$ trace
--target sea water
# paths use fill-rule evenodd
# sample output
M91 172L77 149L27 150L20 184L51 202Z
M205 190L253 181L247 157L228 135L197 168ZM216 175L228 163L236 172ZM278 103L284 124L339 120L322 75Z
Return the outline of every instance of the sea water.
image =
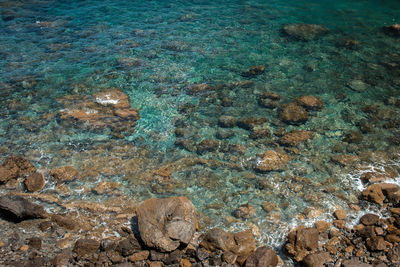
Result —
M100 201L122 193L140 201L146 198L185 195L195 204L205 228L218 226L233 231L251 228L261 243L276 247L281 245L289 229L300 223L309 224L318 219L329 219L336 208L359 203L358 196L363 186L359 179L364 169L372 168L388 168L394 172L391 182L398 182L399 109L387 99L398 99L399 89L400 39L384 34L383 27L400 22L400 6L398 1L326 1L281 1L238 1L161 1L77 1L1 1L0 6L1 18L0 23L0 149L2 158L17 153L29 159L42 171L66 165L75 166L82 178L70 184L71 192L59 195L66 200L81 199ZM138 109L141 117L133 131L116 137L108 127L95 130L61 123L58 113L65 108L65 97L72 96L79 99L108 88L118 88L130 97L131 106ZM279 120L279 108L267 109L258 104L259 96L268 91L281 95L280 105L303 95L319 96L326 103L322 111L312 111L307 122L300 125L290 125ZM263 173L253 170L258 155L268 150L283 149L277 142L281 133L295 129L315 132L314 138L295 148L285 148L292 158L284 170ZM260 139L250 139L248 130L237 127L230 129L232 137L220 138L220 148L213 152L197 153L196 147L202 140L215 139L221 128L217 121L223 114L237 118L260 117L268 119L262 127L272 133ZM322 24L330 30L328 34L312 41L298 41L282 33L282 26L292 23ZM362 159L360 166L343 167L330 160L336 154L359 155ZM359 130L363 121L371 123L373 130L364 133L361 143L343 142L347 133ZM257 213L250 219L235 219L232 213L238 206L248 203L255 207ZM97 194L89 189L102 181L116 181L120 186L107 194ZM265 72L255 77L244 77L243 72L255 65L266 66ZM189 90L194 84L208 83L213 90L196 94ZM167 178L153 174L166 165L172 173ZM42 192L58 194L47 175L48 183ZM265 201L277 206L268 213L260 207ZM177 140L184 139L188 145L183 148L177 145ZM176 135L177 127L185 132L183 138ZM364 156L373 151L376 158ZM346 45L347 40L354 40L354 45ZM136 59L138 64L123 64Z

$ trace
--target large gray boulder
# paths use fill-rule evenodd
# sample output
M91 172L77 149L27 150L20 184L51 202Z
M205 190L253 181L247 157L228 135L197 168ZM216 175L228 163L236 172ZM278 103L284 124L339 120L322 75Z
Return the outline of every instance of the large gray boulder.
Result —
M141 238L146 246L157 249L164 252L169 252L175 250L182 244L188 244L191 240L196 229L196 225L195 210L193 204L185 197L173 197L169 198L161 199L154 198L145 200L137 209L138 225Z

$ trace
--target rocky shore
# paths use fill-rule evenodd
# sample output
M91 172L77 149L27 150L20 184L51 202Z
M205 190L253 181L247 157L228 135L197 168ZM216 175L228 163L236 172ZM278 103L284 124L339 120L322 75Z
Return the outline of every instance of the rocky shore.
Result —
M397 184L382 183L386 178L376 173L367 173L362 177L367 186L360 196L360 206L353 205L349 207L363 214L362 205L370 203L379 207L382 216L365 212L356 225L349 226L345 210L339 209L334 212L335 221L316 221L313 227L298 226L290 231L281 251L277 251L256 242L253 229L232 233L219 228L201 229L197 218L198 214L190 200L185 197L151 198L139 203L134 203L126 197L103 203L95 203L88 201L63 202L54 196L37 193L44 185L44 178L31 162L19 156L9 156L0 167L0 177L3 187L18 183L24 184L25 190L10 190L7 194L0 196L0 237L1 266L178 266L182 267L199 266L297 266L318 267L329 266L342 267L372 266L376 267L399 266L400 262L400 188ZM57 182L64 182L75 179L77 171L72 167L65 166L48 172ZM248 204L241 206L232 213L237 217L245 218L254 214L254 207ZM57 205L63 209L63 213L53 212L50 205ZM266 155L273 160L277 155Z

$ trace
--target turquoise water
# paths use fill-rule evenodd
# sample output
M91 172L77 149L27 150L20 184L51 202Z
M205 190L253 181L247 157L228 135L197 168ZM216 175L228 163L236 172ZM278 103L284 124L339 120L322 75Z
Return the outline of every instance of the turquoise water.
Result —
M189 197L210 227L218 225L235 230L255 225L260 229L259 240L272 245L279 245L287 230L307 207L313 207L320 219L328 216L335 207L357 202L357 171L350 167L344 168L332 162L331 157L337 154L358 154L368 167L376 163L375 158L363 156L368 152L384 151L389 165L398 174L395 156L399 147L399 108L387 99L398 99L400 87L400 39L385 34L382 27L400 22L400 4L396 1L127 1L51 1L0 1L0 101L0 151L3 158L11 154L21 154L31 160L43 171L65 165L73 165L81 173L81 179L70 184L72 191L62 196L66 199L81 199L81 187L91 188L99 181L107 180L120 182L120 187L106 196L85 191L85 198L98 201L116 194L127 194L139 200L156 196L185 195ZM138 109L141 117L133 130L116 134L109 127L93 130L77 125L65 125L57 114L72 102L64 98L73 95L78 99L111 87L118 88L130 96L131 107ZM310 112L310 119L302 125L290 125L279 120L279 109L267 109L258 104L259 97L268 90L281 95L280 105L303 95L318 95L325 103L323 110ZM315 138L286 151L292 158L285 171L261 173L253 170L257 155L271 149L279 149L279 133L294 129L315 131ZM223 114L237 118L260 117L268 119L262 127L272 135L259 139L250 139L248 130L237 127L231 129L233 136L221 138L219 150L213 152L197 153L194 145L206 139L215 139L219 131L218 120ZM315 40L299 41L284 35L281 30L284 24L303 23L321 24L330 29L329 33ZM232 213L235 208L248 202L256 207L256 216L246 220L232 220ZM359 131L366 121L373 129L364 131L361 143L342 142L349 131ZM265 73L254 77L243 77L243 72L255 65L266 65ZM213 90L197 94L189 92L192 85L208 83ZM157 177L153 172L166 164L173 174L167 178ZM266 201L276 204L277 209L268 215L259 205ZM47 177L49 182L44 192L57 193L52 186L51 178ZM344 45L348 39L355 40L355 45ZM184 131L184 137L177 137L176 131ZM187 145L177 145L184 140ZM138 64L125 64L134 61Z

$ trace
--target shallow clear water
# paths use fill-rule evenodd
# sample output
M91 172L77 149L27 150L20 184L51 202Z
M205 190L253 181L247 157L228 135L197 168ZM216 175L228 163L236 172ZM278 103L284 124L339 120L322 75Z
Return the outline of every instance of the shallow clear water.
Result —
M400 22L400 6L398 1L190 1L0 1L1 18L0 23L0 151L3 158L11 154L20 154L30 159L42 170L68 165L76 166L82 179L70 185L73 190L65 195L66 199L82 198L79 188L90 188L103 179L122 183L117 191L141 200L153 196L185 195L189 197L210 227L218 225L235 230L255 225L261 229L260 241L279 246L287 230L306 208L313 206L320 218L329 217L334 208L356 202L359 173L350 168L343 168L331 161L333 154L364 154L369 151L387 151L388 165L397 172L397 161L393 157L398 154L399 108L386 102L391 97L398 97L399 88L400 39L386 35L381 27ZM63 97L72 95L85 96L112 87L118 88L130 96L131 106L138 109L141 117L133 132L116 137L109 128L95 131L63 124L57 114L66 106ZM268 118L263 127L271 130L271 137L255 140L249 138L249 131L238 127L232 129L234 135L220 142L244 145L244 151L235 151L234 147L202 154L176 146L176 128L185 128L185 139L195 144L205 139L214 139L220 128L217 122L221 114L240 118L252 116ZM314 139L300 145L297 151L287 151L293 158L283 172L258 173L253 167L257 154L279 147L277 133L294 129L310 130L316 133ZM311 112L311 118L303 125L289 125L280 121L278 109L265 109L258 104L259 97L265 90L281 94L281 103L287 103L302 95L316 95L323 99L325 106L320 112ZM293 40L281 32L282 26L289 23L324 24L331 31L319 39L306 42ZM358 130L362 118L373 123L374 130L364 134L360 144L341 142L348 131ZM231 220L232 211L244 202L256 206L256 217L246 220ZM201 94L189 94L190 86L205 82L218 89ZM255 77L243 77L241 73L254 65L266 65L266 72ZM168 179L157 177L153 172L166 164L173 174ZM268 215L259 205L265 201L276 203L277 209ZM87 190L84 197L97 201L113 195L98 195ZM363 81L363 91L351 90L351 81ZM377 104L381 113L366 112L365 105ZM350 49L342 44L348 39L356 40L359 45ZM122 61L135 58L141 63L134 66L125 66ZM374 159L364 157L367 165L374 165ZM260 180L266 180L268 185L260 190ZM44 192L54 192L50 182ZM308 178L309 182L299 181L298 176ZM293 188L297 185L303 185L301 191Z

